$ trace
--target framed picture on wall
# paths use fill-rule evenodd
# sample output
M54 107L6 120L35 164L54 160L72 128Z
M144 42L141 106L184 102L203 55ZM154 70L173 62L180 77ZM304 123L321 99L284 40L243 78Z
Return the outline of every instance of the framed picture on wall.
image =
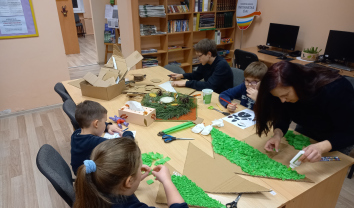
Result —
M32 2L32 0L1 0L0 15L0 39L18 38L35 37L39 36L34 13Z

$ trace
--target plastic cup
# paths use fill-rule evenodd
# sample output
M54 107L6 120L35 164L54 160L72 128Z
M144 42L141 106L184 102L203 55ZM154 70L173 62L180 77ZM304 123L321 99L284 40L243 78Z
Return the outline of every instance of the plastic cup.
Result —
M204 89L202 90L203 94L203 103L205 104L209 104L211 103L211 99L213 91L212 89Z

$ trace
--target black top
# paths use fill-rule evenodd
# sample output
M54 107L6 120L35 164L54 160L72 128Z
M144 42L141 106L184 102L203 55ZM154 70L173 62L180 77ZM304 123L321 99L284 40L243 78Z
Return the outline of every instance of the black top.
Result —
M284 110L281 120L275 124L274 128L280 128L285 135L291 122L292 121L314 132L319 132L322 138L316 138L317 141L329 140L332 146L332 150L336 150L344 148L354 144L354 91L353 87L348 80L342 77L322 87L308 100L300 100L295 103L284 103Z
M233 74L229 65L221 56L217 56L211 65L209 64L203 65L199 64L197 70L192 73L187 73L183 74L184 78L190 80L186 82L186 87L192 88L198 91L205 89L212 89L215 93L220 93L228 89L233 87ZM204 82L198 81L204 78Z
M86 135L81 135L81 128L76 130L75 130L71 137L71 163L72 169L75 175L76 175L77 169L83 164L84 160L89 160L90 158L91 153L96 146L102 142L108 140L105 138L101 137L90 134ZM123 137L134 138L133 133L130 131L125 131L122 136Z
M155 207L151 207L139 201L135 195L134 194L132 195L127 197L126 200L122 201L123 200L117 200L113 199L112 201L114 204L110 207L113 208L153 208ZM172 204L169 208L188 208L188 205L185 203L179 203L181 204L174 203L176 204ZM119 202L120 201L122 202Z

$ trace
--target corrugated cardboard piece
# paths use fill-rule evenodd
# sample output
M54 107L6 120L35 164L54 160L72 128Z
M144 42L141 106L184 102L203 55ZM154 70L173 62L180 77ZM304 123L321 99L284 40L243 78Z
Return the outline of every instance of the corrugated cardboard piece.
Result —
M211 157L191 143L189 143L188 151L184 167L183 175L185 175L194 182L206 192L211 193L219 193L223 194L230 193L249 193L270 192L271 190L259 185L249 181L235 174L234 173L236 165L231 164L230 162L226 163L221 163L216 157L214 158ZM156 200L157 203L166 203L165 194L163 190L163 186L160 185ZM170 168L170 172L174 172ZM214 156L218 156L216 153Z
M144 111L134 111L130 109L126 106L124 106L118 110L118 115L123 118L125 118L126 122L135 124L143 126L148 126L156 120L156 110L153 108L146 107L142 106L142 109L143 107Z

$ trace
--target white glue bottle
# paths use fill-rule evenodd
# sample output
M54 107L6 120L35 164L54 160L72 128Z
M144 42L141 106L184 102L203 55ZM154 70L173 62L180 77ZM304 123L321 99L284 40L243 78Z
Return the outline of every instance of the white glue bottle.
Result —
M306 152L302 150L300 151L296 154L296 155L290 162L290 168L293 169L297 167L301 164L301 162L297 160Z

